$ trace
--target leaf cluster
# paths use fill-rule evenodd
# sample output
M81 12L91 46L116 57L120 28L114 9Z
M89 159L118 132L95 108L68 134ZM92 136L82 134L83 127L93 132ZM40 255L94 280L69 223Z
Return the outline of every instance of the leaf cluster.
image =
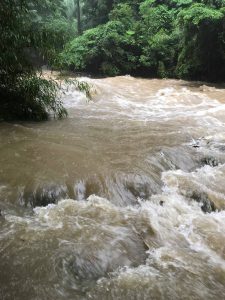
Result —
M84 7L89 10L86 15L88 25L94 27L84 32L82 36L77 37L66 45L59 58L62 67L78 71L95 72L107 75L130 74L159 77L173 77L216 81L223 80L225 76L225 19L224 0L115 0L111 0L109 6L106 0L96 1L90 1L84 0ZM99 8L107 6L107 15L103 19L96 17L104 12Z

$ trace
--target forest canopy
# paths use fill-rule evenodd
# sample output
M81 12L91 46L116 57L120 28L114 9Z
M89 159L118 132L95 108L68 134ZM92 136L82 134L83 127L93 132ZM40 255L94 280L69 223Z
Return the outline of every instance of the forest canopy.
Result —
M127 74L149 77L155 77L164 78L168 77L210 81L223 81L225 73L225 0L204 0L200 1L190 0L46 0L1 0L0 7L0 31L1 35L0 56L0 120L26 119L37 120L47 119L51 113L59 118L67 114L57 96L57 86L56 82L43 79L37 72L41 65L47 65L53 69L87 73L108 76Z
M225 72L225 0L202 1L184 0L168 0L164 1L156 0L108 0L90 1L84 0L82 7L82 21L85 32L66 44L64 49L60 55L60 62L63 67L73 70L100 73L106 76L125 74L130 74L161 78L170 77L214 81L223 81Z

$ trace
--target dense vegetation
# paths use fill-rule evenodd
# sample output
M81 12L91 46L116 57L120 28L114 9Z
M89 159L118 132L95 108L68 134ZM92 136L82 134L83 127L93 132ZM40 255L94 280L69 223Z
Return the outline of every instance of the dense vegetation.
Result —
M59 98L57 98L57 94L58 86L56 82L44 79L36 73L33 62L39 60L44 61L44 56L51 62L54 58L54 54L59 46L59 37L62 38L61 32L64 25L62 15L60 15L60 1L49 1L41 0L37 1L19 0L1 0L0 9L0 33L1 37L0 50L0 119L9 120L18 119L23 120L40 120L47 119L52 112L55 116L62 117L67 114ZM54 23L59 25L54 27L54 31L51 31Z
M104 75L133 74L161 77L173 77L215 81L224 80L225 71L225 0L204 0L200 1L186 0L101 0L95 1L84 0L83 7L83 28L87 30L80 36L67 43L60 57L61 66L73 70L100 73Z
M46 64L53 68L87 72L110 76L121 74L132 74L153 77L172 77L216 81L223 81L225 73L225 0L164 0L20 0L1 0L0 7L0 32L1 36L0 51L0 120L27 119L38 120L47 119L50 114L60 117L67 115L57 95L58 87L56 82L43 79L36 71L39 66Z

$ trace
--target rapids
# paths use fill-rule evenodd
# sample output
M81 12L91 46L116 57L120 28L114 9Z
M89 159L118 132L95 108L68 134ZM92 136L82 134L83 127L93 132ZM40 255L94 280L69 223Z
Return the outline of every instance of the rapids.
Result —
M69 113L68 119L36 123L0 123L0 299L5 300L62 300L98 300L225 299L225 103L225 89L220 86L214 87L198 82L188 82L177 80L138 79L128 76L99 79L83 78L93 86L93 99L89 101L72 87L64 90L63 101Z

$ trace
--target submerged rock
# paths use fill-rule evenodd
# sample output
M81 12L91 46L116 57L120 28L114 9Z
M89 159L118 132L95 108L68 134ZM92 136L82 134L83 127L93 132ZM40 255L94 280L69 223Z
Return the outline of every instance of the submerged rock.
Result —
M201 163L204 165L210 165L208 166L215 167L219 165L219 164L218 160L214 157L210 156L206 157L205 157L201 159Z
M32 207L41 206L47 206L48 204L52 204L57 202L59 200L67 197L68 195L66 187L61 185L51 184L46 185L48 184L39 185L33 189L34 190L30 192L26 190L25 189L23 196L25 204L26 205L31 205Z
M134 268L145 263L148 256L147 251L152 245L150 241L155 239L154 232L146 216L139 212L114 206L105 200L93 195L86 201L77 201L65 200L61 201L55 206L51 206L46 209L40 208L36 209L42 220L48 210L48 223L54 216L54 222L52 225L61 223L62 228L63 239L60 244L59 253L59 258L57 255L56 260L60 270L64 268L75 278L77 283L88 281L95 281L103 277L108 277L113 272L121 268L126 267Z
M121 231L121 236L116 237L116 232L109 232L108 229L100 234L99 245L96 243L91 244L87 243L85 248L85 242L83 247L80 246L76 249L74 249L74 255L71 259L70 266L69 266L75 277L79 278L79 280L96 280L102 277L108 276L109 274L122 267L136 267L144 263L147 257L146 251L147 247L142 238L129 229L127 228L119 227L115 229Z
M199 203L201 203L201 207L202 211L206 213L210 213L216 210L215 204L211 201L206 193L197 191L193 191L193 192L190 196L191 199L193 199Z

